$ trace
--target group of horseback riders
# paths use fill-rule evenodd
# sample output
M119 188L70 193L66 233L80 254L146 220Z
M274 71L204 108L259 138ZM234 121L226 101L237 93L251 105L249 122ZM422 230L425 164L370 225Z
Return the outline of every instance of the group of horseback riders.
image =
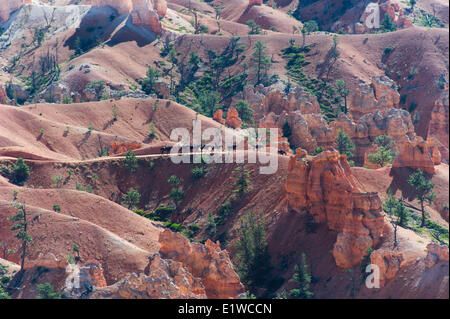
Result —
M195 145L197 146L191 145L189 147L191 153L193 153L195 149L196 150L198 151L202 151L206 149L210 151L212 151L215 147L217 150L218 146L216 144L216 146L201 144L203 145ZM169 154L172 150L173 146L164 146L160 148L161 155L166 153ZM278 153L280 155L287 155L287 152L279 148ZM232 146L227 149L229 150L233 149L233 151L237 150L237 146L238 145L234 144ZM254 147L259 150L259 145L258 144Z

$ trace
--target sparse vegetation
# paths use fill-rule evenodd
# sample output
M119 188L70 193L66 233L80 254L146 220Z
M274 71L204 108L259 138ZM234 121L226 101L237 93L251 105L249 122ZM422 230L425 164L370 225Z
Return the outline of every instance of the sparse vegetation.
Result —
M416 197L420 204L421 208L422 218L421 223L421 227L425 226L426 217L424 204L427 202L431 205L436 197L436 195L433 191L435 185L431 181L425 177L424 172L420 170L418 170L409 176L408 183L414 188L416 192Z
M256 24L254 20L248 20L246 23L250 30L249 30L248 34L260 34L261 32L261 27L257 24Z
M238 239L235 246L238 260L238 272L242 281L250 291L254 292L259 287L264 287L267 282L268 276L271 270L270 259L266 238L266 233L263 219L257 220L256 215L251 212L242 218Z
M30 175L30 170L27 164L25 163L23 158L18 158L14 166L13 170L12 183L16 184L17 185L22 185L29 179Z
M350 138L343 130L338 130L338 135L336 139L336 147L340 154L345 154L347 157L349 159L353 157L353 153L352 152L355 148L355 146Z
M409 213L404 204L404 203L394 198L392 194L389 194L389 197L383 205L383 209L385 213L389 216L389 221L393 228L394 232L394 236L393 241L394 248L398 246L397 235L398 227L405 227L407 224L407 220Z
M308 270L308 266L306 262L306 256L303 252L300 266L295 265L294 270L294 274L292 279L296 284L297 288L290 290L289 294L291 298L296 299L309 299L313 298L314 294L310 291L311 277Z
M147 76L139 81L140 84L143 91L147 94L156 94L155 87L156 82L158 81L161 76L161 71L155 68L151 67L149 67L146 74Z
M395 152L394 147L394 143L391 136L387 135L380 135L375 139L373 144L379 148L377 153L368 154L368 161L381 167L383 167L393 162L397 153Z
M123 163L126 169L131 173L135 173L139 166L138 161L133 151L129 150L127 152L124 160Z
M122 204L130 210L131 210L137 206L139 204L141 197L140 193L136 190L137 189L132 188L128 191L128 193L123 196L122 200Z
M7 219L15 224L11 227L11 231L17 231L15 238L19 241L21 246L20 255L20 272L23 272L25 264L25 260L27 255L27 251L28 245L32 243L33 241L32 237L28 233L29 222L28 217L29 219L29 214L26 208L25 204L20 203L16 202L12 202L17 211L16 215L13 216Z
M61 299L61 293L55 290L53 286L49 283L44 283L46 284L41 284L37 286L38 294L37 299Z
M254 69L256 80L256 85L261 84L268 84L268 71L270 67L271 63L270 57L266 53L266 47L262 41L258 40L255 44L254 51L250 60L252 65Z

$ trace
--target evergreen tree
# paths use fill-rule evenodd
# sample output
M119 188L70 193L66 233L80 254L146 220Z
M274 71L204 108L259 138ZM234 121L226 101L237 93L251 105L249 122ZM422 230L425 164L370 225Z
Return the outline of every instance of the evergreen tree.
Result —
M308 267L306 261L306 255L302 252L301 266L295 265L293 279L297 285L298 288L292 289L290 293L291 298L298 299L309 299L313 298L314 294L310 290L310 286L312 278L308 271Z
M136 172L137 168L139 167L138 162L138 160L135 155L130 149L129 151L127 151L124 161L124 166L132 173Z
M169 197L172 198L175 203L176 206L178 206L178 204L184 197L184 193L180 187L182 181L179 177L175 175L171 175L169 179L168 178L168 183L174 186L171 190Z
M139 204L141 196L140 195L138 191L132 188L131 188L126 195L123 196L123 200L122 203L125 207L126 205L128 209L131 210L137 206Z
M220 95L218 92L214 91L205 90L200 93L197 99L198 107L198 112L204 115L209 117L213 117L214 113L219 109L223 107L220 104Z
M78 56L82 54L83 54L83 50L80 38L78 37L76 37L74 43L74 56Z
M249 184L248 180L249 174L247 170L243 167L239 168L236 168L233 172L234 174L238 176L238 178L235 183L234 185L239 187L232 192L237 193L239 197L241 197L247 193Z
M337 151L338 150L340 154L344 154L349 158L353 157L353 153L351 151L355 149L355 146L350 138L347 134L345 134L343 130L339 130L338 132L338 136L336 140Z
M256 24L254 20L248 20L246 23L250 30L248 33L249 34L260 34L261 32L261 27L257 24Z
M152 67L148 67L146 75L147 75L146 78L141 79L140 82L142 89L146 94L151 94L155 93L155 85L161 75L161 73L159 70Z
M24 268L27 251L28 244L31 244L33 241L32 237L28 233L28 213L24 204L14 202L14 207L18 210L17 214L7 219L15 224L11 227L11 231L18 231L15 236L21 243L21 265L20 272L22 272Z
M268 55L266 55L266 47L262 41L258 40L255 44L254 49L255 49L250 60L254 68L254 71L256 75L256 85L265 83L268 77L267 73L271 65L271 61Z
M319 28L317 23L315 20L311 20L306 22L305 22L301 31L303 40L302 47L305 47L306 41L306 35L310 35L313 32L315 32L319 30Z
M238 100L235 106L241 120L247 123L253 123L253 109L249 107L249 103L247 101L243 100Z
M373 144L378 147L378 152L373 154L369 154L368 157L369 162L379 165L381 168L388 164L393 162L397 153L394 150L394 143L391 136L387 135L378 135L375 139Z
M393 227L394 233L394 248L398 246L397 235L398 227L403 225L403 227L407 225L407 220L409 212L404 203L395 199L393 195L389 194L387 199L383 205L383 209L385 213L389 216L389 221Z
M435 185L431 181L426 179L422 170L418 170L409 176L408 183L413 186L416 192L416 199L420 202L422 215L421 227L424 227L426 218L424 205L426 201L431 205L437 195L433 191Z
M271 270L270 259L266 238L266 233L263 220L257 220L253 212L251 212L242 218L239 239L236 243L236 252L239 263L238 266L238 272L243 283L253 292L258 287L263 287L266 283Z
M37 299L61 299L61 293L55 290L51 284L50 283L46 283L44 284L40 284L37 286L38 292L39 293L37 297Z
M348 112L347 102L347 98L350 93L350 91L346 86L345 80L339 79L335 81L336 85L336 88L338 93L344 100L343 113L347 114Z
M381 25L384 32L391 32L396 31L397 28L395 24L392 20L392 19L389 14L386 13L382 22L382 25Z
M13 171L13 178L12 182L17 185L22 185L28 180L30 175L30 171L29 167L25 163L23 158L18 158L14 166Z

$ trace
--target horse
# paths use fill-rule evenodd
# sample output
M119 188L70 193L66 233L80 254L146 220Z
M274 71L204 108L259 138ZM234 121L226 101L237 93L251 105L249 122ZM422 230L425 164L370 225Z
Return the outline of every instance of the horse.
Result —
M170 146L163 146L165 147L161 147L160 152L161 150L161 154L165 154L166 151L168 154L169 154L172 149L172 147Z

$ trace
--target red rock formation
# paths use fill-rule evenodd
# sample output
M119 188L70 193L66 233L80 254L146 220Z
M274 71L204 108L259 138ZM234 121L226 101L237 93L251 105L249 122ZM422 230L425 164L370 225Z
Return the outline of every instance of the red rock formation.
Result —
M32 0L3 0L1 1L0 10L0 22L4 23L8 21L11 13L20 8L24 5L29 4L31 4Z
M244 292L244 288L240 281L238 276L234 270L228 254L225 250L221 250L219 243L215 244L208 239L204 245L195 243L190 243L189 240L180 234L166 230L160 234L159 241L161 245L160 253L163 258L172 259L179 262L194 276L200 278L205 288L206 294L209 298L236 298L239 294Z
M269 113L264 119L260 120L259 124L259 128L267 128L265 129L277 128L278 130L278 136L277 141L278 145L278 149L283 151L287 153L292 153L288 139L282 136L282 131L278 126L276 123L276 117L274 113Z
M0 104L6 104L6 101L7 97L6 92L2 86L0 84Z
M100 7L105 6L111 6L117 10L119 14L131 14L133 25L142 26L157 34L162 34L162 26L159 19L167 14L167 4L165 0L85 0L81 3Z
M432 158L432 150L430 150L428 143L420 137L416 137L416 139L410 142L408 142L399 146L399 153L396 157L392 167L407 167L415 169L420 169L430 174L435 174L434 164Z
M244 92L241 97L246 99L254 111L254 117L260 127L277 127L281 130L286 121L289 123L292 133L290 140L295 147L301 147L311 152L318 146L323 144L324 140L329 141L331 136L331 132L327 127L326 121L322 117L319 105L316 98L302 88L298 87L292 87L287 95L285 91L287 88L280 82L268 87L264 87L260 85L255 87L251 86L245 87ZM312 134L317 134L313 138Z
M378 243L383 233L384 219L381 208L381 201L377 193L365 193L360 190L352 174L345 155L341 155L333 149L329 149L314 157L308 157L305 150L297 150L296 155L290 159L286 184L287 197L290 208L298 212L306 211L310 213L318 223L326 223L330 229L339 233L333 251L333 255L338 266L344 268L349 268L359 263L365 254L367 248L372 247Z
M397 107L399 105L400 97L395 82L389 78L384 76L372 78L374 79L369 83L361 81L358 90L355 91L349 99L349 110L353 118L357 120L365 114L373 113L377 110L385 110L389 108Z
M223 113L222 109L218 109L214 114L213 119L221 124L225 124L226 120L223 117Z
M91 285L99 288L108 286L107 285L106 280L104 276L103 270L101 266L94 262L87 262L82 268L81 266L80 273L81 277L88 277Z
M379 249L374 251L370 256L371 264L374 264L378 266L380 271L380 287L383 287L386 283L388 281L394 278L400 269L406 262L405 256L401 252L386 250Z
M125 142L112 142L111 144L111 148L109 152L109 156L125 153L130 150L134 150L138 149L142 147L142 143L134 142L129 142L131 143Z
M380 22L382 22L386 14L390 16L395 25L399 28L408 28L413 25L412 21L404 15L404 11L397 3L393 3L389 0L385 1L379 1ZM363 33L372 32L374 31L364 24L356 23L348 26L345 30L350 33ZM373 4L370 4L370 10L368 6L367 8L358 21L366 21L370 14L373 14Z
M155 254L149 258L150 262L144 273L140 273L139 275L133 274L111 286L100 288L96 288L93 293L88 296L92 299L173 299L202 299L206 298L205 291L200 279L192 276L180 262L162 259L159 254Z
M161 34L162 32L162 26L158 15L155 11L151 11L146 9L141 9L143 10L133 10L131 13L132 20L133 24L137 26L141 26L146 28L157 34Z
M434 266L437 262L442 261L449 261L449 248L446 246L442 246L436 243L431 243L427 245L427 255L425 259L425 264L427 268L430 268Z
M261 5L263 4L263 0L249 0L249 6L256 5Z
M428 127L428 136L432 136L435 138L435 142L441 154L444 161L448 163L449 161L449 134L448 136L449 128L449 93L448 84L445 85L441 98L435 101L434 105L432 108L430 121Z
M230 108L227 113L227 115L226 124L231 127L235 129L237 129L241 127L242 125L242 121L239 117L239 115L236 109L232 108Z

